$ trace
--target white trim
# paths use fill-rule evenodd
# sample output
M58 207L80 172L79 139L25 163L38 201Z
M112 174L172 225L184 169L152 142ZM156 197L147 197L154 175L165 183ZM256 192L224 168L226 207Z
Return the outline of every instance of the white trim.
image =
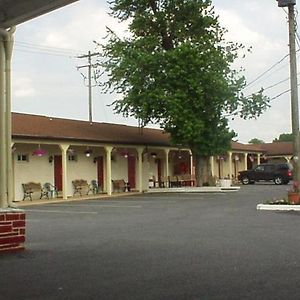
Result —
M290 205L280 204L276 205L270 204L258 204L256 208L258 209L256 210L262 210L279 211L300 211L300 205Z

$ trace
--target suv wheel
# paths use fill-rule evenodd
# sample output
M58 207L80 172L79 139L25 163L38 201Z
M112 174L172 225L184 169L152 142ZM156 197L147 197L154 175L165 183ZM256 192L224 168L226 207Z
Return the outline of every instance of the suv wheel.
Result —
M276 176L274 179L274 183L277 185L279 185L283 184L283 180L281 176Z
M247 185L251 182L250 181L248 177L243 177L241 180L241 181L243 185Z

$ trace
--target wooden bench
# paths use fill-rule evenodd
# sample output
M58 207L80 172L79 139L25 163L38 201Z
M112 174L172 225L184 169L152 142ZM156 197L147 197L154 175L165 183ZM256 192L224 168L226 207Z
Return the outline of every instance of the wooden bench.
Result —
M87 181L82 179L77 179L79 180L73 180L72 182L74 189L73 197L75 194L79 194L81 197L83 192L85 191L86 195L88 195L91 190L90 186Z
M169 187L174 187L191 186L195 186L195 176L190 174L180 174L182 175L169 176Z
M176 176L178 177L179 186L195 186L195 176L190 174L184 174Z
M168 183L169 187L179 187L178 177L176 176L169 176L169 185Z
M122 180L112 180L112 183L113 191L124 192L127 190L128 191L130 191L130 187L129 183L126 183L125 180L121 179Z
M49 198L48 191L47 192L44 188L43 190L41 183L30 182L28 183L23 183L22 186L24 195L23 196L23 201L27 198L29 198L32 202L32 195L35 191L36 192L40 193L40 199L45 196L45 197Z

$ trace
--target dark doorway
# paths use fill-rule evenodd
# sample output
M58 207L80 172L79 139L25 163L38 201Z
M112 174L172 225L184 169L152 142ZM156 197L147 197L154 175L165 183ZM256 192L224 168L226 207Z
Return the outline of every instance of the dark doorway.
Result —
M136 181L135 177L136 171L136 160L134 156L128 156L128 181L131 189L136 187Z
M58 191L62 191L62 156L54 156L54 178L55 186L56 186Z
M104 180L104 172L103 157L101 156L100 155L97 159L97 177L99 188L100 186L103 190Z

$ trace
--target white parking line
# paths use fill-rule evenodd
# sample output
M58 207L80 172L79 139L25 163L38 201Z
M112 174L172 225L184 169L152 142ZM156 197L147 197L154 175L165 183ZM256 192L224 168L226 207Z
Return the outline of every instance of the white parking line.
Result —
M93 212L77 211L71 211L55 210L45 210L33 209L31 210L29 209L24 210L27 212L35 212L56 213L60 213L64 214L62 213L71 214L98 214L98 212Z
M100 204L101 205L93 204L77 204L73 205L69 204L49 204L48 207L55 207L53 206L60 207L89 207L112 208L142 208L142 206L140 205L127 205L129 206L121 205L112 205L106 204L108 205ZM46 206L45 204L44 206Z

